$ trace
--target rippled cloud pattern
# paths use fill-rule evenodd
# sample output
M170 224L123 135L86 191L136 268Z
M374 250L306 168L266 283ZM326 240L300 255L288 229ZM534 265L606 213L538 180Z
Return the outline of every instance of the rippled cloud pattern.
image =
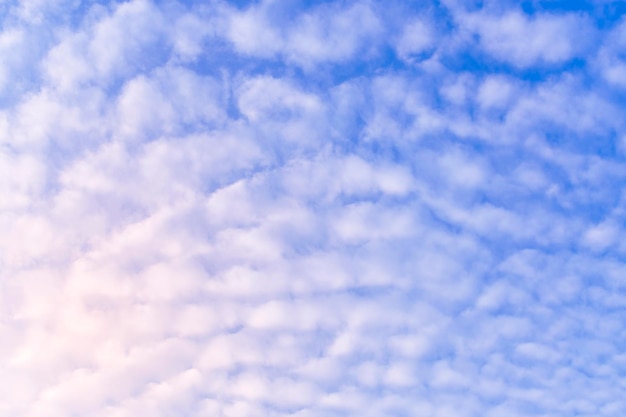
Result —
M626 246L624 239L626 166L626 6L618 1L507 0L361 1L6 0L0 3L0 417L384 417L526 417L622 416L626 414Z

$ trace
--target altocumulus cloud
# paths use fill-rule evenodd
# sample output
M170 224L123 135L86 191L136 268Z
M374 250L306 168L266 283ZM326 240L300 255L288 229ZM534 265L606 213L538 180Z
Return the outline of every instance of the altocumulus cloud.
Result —
M441 417L616 416L625 414L626 246L623 241L626 200L622 185L626 180L626 42L626 10L619 2L514 1L228 1L136 0L128 1L6 0L0 6L0 416L46 417L429 416Z

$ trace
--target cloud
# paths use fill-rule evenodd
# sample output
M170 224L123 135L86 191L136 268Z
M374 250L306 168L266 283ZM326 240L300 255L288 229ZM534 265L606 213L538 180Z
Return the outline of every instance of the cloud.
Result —
M540 14L530 17L520 11L508 11L501 15L492 15L488 13L473 13L465 15L460 20L465 27L478 35L480 48L497 59L511 64L519 68L527 68L538 65L561 65L584 54L594 36L594 31L588 19L577 15Z
M443 416L618 415L626 409L620 390L622 309L626 302L621 234L624 214L624 118L619 77L622 22L593 11L576 13L541 4L523 10L509 2L440 2L414 7L399 2L287 3L264 1L249 4L135 0L117 3L54 1L1 5L0 64L0 394L0 415L113 417L128 416L333 416L430 415Z
M623 71L624 65L622 57L623 51L625 46L623 40L623 34L626 28L622 20L608 31L605 41L599 49L596 59L593 63L602 78L608 82L613 87L623 88L626 81L623 75Z
M382 32L382 27L376 14L369 2L349 4L342 8L338 5L320 5L307 12L298 12L291 16L288 8L283 9L277 2L265 1L242 10L231 8L227 8L224 12L225 37L232 42L238 52L259 57L268 58L280 56L287 61L307 69L326 62L343 62L353 59L358 52L369 53L373 48L369 45L378 43L377 38ZM358 26L352 23L359 21Z
M397 42L396 49L400 57L407 60L412 55L424 53L431 49L435 43L434 30L430 27L428 23L422 20L416 19L415 21L409 22L405 25Z

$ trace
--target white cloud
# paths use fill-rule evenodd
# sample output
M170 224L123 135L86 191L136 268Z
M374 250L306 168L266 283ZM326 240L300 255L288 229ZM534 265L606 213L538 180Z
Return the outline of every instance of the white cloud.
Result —
M378 42L377 38L383 31L377 16L369 2L347 5L343 8L337 5L321 5L306 13L298 14L294 17L286 17L278 2L266 1L243 10L233 9L226 9L224 13L226 37L233 43L237 51L255 56L267 58L279 56L306 69L312 69L318 64L328 62L342 62L350 59L360 52L369 53Z
M617 311L626 304L621 234L623 218L623 154L613 152L624 134L621 99L590 75L605 74L620 60L619 25L607 34L590 30L592 17L543 11L530 15L490 2L464 7L450 1L416 10L374 1L310 5L264 1L240 9L223 2L206 5L138 0L105 6L61 1L6 5L0 42L0 194L0 399L0 415L41 416L328 416L435 415L439 416L617 414L625 408L618 381L625 362L618 343L623 322ZM464 60L482 56L476 48L505 64L487 68ZM595 33L604 45L576 41L580 33ZM575 58L589 64L565 73L558 70Z
M319 62L333 61L345 61L354 57L356 53L363 52L368 53L371 47L367 44L375 43L378 35L382 32L379 20L369 4L358 2L343 10L335 7L321 8L320 12L304 15L288 36L287 51L287 59L306 67ZM358 21L358 25L353 24Z
M174 67L163 69L150 78L140 75L126 83L118 101L116 128L114 132L118 137L133 141L149 138L153 138L158 135L173 135L180 134L181 129L193 129L197 126L208 127L222 121L224 116L223 105L223 94L218 83L207 77L200 77L186 70Z
M520 11L509 11L499 15L494 15L487 13L477 13L462 15L460 22L479 36L479 44L486 52L497 59L510 63L519 68L527 68L537 65L555 65L562 64L585 53L591 42L594 32L589 21L580 16L574 15L540 14L530 17Z
M174 52L183 62L192 61L196 60L201 57L204 51L204 43L208 37L214 34L214 30L207 22L210 18L201 14L197 15L190 12L179 17L171 29L170 37Z
M620 233L619 226L613 222L609 221L605 221L588 229L583 236L583 244L588 246L595 250L601 250L605 249L616 242Z
M399 55L403 59L409 59L413 55L420 54L426 52L434 46L436 38L433 29L429 26L428 22L418 19L407 23L404 27L395 47Z
M506 79L505 77L499 76L489 76L480 85L477 96L477 101L481 107L488 109L497 108L503 108L508 106L515 95L517 89L514 81Z

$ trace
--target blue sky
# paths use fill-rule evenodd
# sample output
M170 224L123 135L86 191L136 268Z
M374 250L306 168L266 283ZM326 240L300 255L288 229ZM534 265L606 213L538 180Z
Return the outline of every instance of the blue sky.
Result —
M618 416L626 414L625 381L626 246L622 240L626 210L626 34L625 5L616 1L275 1L137 1L7 0L0 7L0 416L36 417L257 417L431 416L435 417Z

